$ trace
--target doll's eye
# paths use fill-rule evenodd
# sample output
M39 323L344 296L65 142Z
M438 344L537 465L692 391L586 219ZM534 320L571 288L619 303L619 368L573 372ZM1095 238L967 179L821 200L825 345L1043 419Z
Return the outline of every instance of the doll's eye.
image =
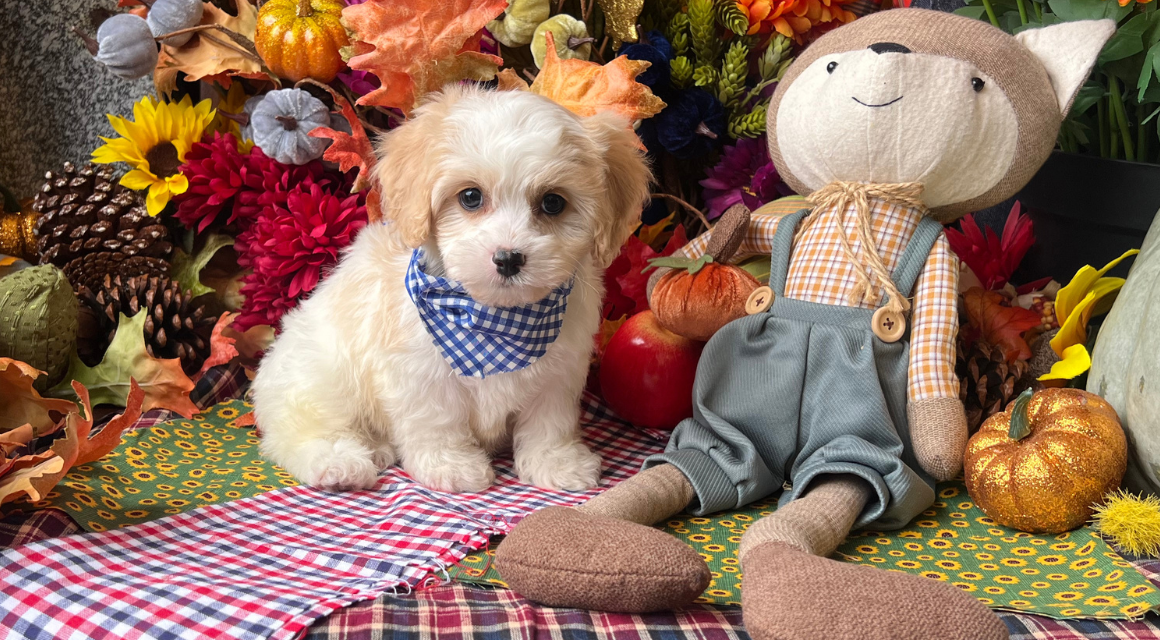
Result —
M540 207L541 211L546 215L553 216L560 214L564 209L566 205L566 201L561 195L550 193L543 196Z
M838 62L834 61L831 61L826 68L827 73L832 74L838 66Z
M976 93L980 92L985 86L985 81L977 77L973 77L971 80L971 84L973 89Z
M478 209L483 204L483 195L481 190L477 188L469 188L461 191L458 195L459 204L465 209L470 211Z

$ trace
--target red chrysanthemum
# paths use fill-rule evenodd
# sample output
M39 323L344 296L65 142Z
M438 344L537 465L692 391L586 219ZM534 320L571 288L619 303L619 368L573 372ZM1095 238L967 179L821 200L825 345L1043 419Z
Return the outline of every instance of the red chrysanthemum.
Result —
M189 186L186 192L174 198L178 204L176 218L188 228L195 228L200 233L216 220L223 209L243 190L260 187L260 177L251 167L247 157L237 151L237 139L232 135L215 132L212 137L193 144L179 170L188 178ZM230 222L237 216L231 215Z
M357 194L343 198L328 192L318 183L304 181L286 192L285 203L263 208L250 227L239 235L235 245L241 265L253 269L244 279L241 292L246 300L234 326L242 331L256 325L267 324L277 327L282 315L293 307L318 284L325 270L337 263L340 251L351 243L356 233L367 224L366 206Z
M259 148L255 147L251 150L248 163L249 169L257 175L255 187L241 192L235 205L234 217L242 221L242 226L248 226L249 222L257 218L263 211L272 206L285 206L287 195L297 187L318 184L327 191L336 192L341 188L341 181L335 174L328 172L320 161L316 160L303 165L287 165L268 157Z

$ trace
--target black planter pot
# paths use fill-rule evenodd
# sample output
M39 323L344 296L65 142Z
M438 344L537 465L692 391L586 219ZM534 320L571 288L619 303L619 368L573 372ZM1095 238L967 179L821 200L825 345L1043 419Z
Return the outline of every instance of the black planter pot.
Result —
M1009 201L978 213L979 222L1000 231L1015 200L1020 201L1033 222L1037 242L1027 254L1011 281L1022 283L1049 276L1064 284L1084 265L1100 267L1130 248L1139 248L1150 225L1160 207L1160 165L1113 160L1056 151L1022 191ZM1109 274L1125 277L1131 261L1126 261Z

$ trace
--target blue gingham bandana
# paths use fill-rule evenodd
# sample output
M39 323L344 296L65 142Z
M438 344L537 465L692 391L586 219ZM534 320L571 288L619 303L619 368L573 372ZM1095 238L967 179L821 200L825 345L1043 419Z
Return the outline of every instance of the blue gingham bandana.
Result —
M481 304L474 300L460 283L445 278L432 276L425 272L425 255L418 248L413 253L405 278L406 288L427 330L443 357L459 375L481 378L494 374L515 371L529 366L542 356L559 335L573 281L555 289L540 301L520 307L493 307Z

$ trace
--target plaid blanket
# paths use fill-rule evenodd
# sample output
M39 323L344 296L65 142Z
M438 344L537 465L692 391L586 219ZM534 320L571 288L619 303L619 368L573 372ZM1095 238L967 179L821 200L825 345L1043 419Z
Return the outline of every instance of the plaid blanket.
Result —
M393 590L408 590L487 543L488 536L505 532L517 519L541 507L574 505L600 492L566 493L519 484L509 459L496 461L497 484L483 493L451 496L419 486L397 468L387 472L372 491L330 494L305 487L294 487L203 508L124 529L45 540L3 551L0 561L0 636L31 638L291 638L317 618L336 609ZM663 440L613 419L591 396L584 397L585 440L605 459L604 486L612 485L636 472L644 458L663 449Z
M402 595L386 595L334 613L310 628L304 636L304 640L502 640L525 640L538 637L577 640L748 640L749 636L742 625L741 608L712 605L695 605L680 611L642 615L605 613L580 610L543 607L530 602L505 589L489 589L456 583ZM1087 620L1063 621L998 611L1008 628L1011 640L1158 640L1160 628L1154 615L1136 622Z

